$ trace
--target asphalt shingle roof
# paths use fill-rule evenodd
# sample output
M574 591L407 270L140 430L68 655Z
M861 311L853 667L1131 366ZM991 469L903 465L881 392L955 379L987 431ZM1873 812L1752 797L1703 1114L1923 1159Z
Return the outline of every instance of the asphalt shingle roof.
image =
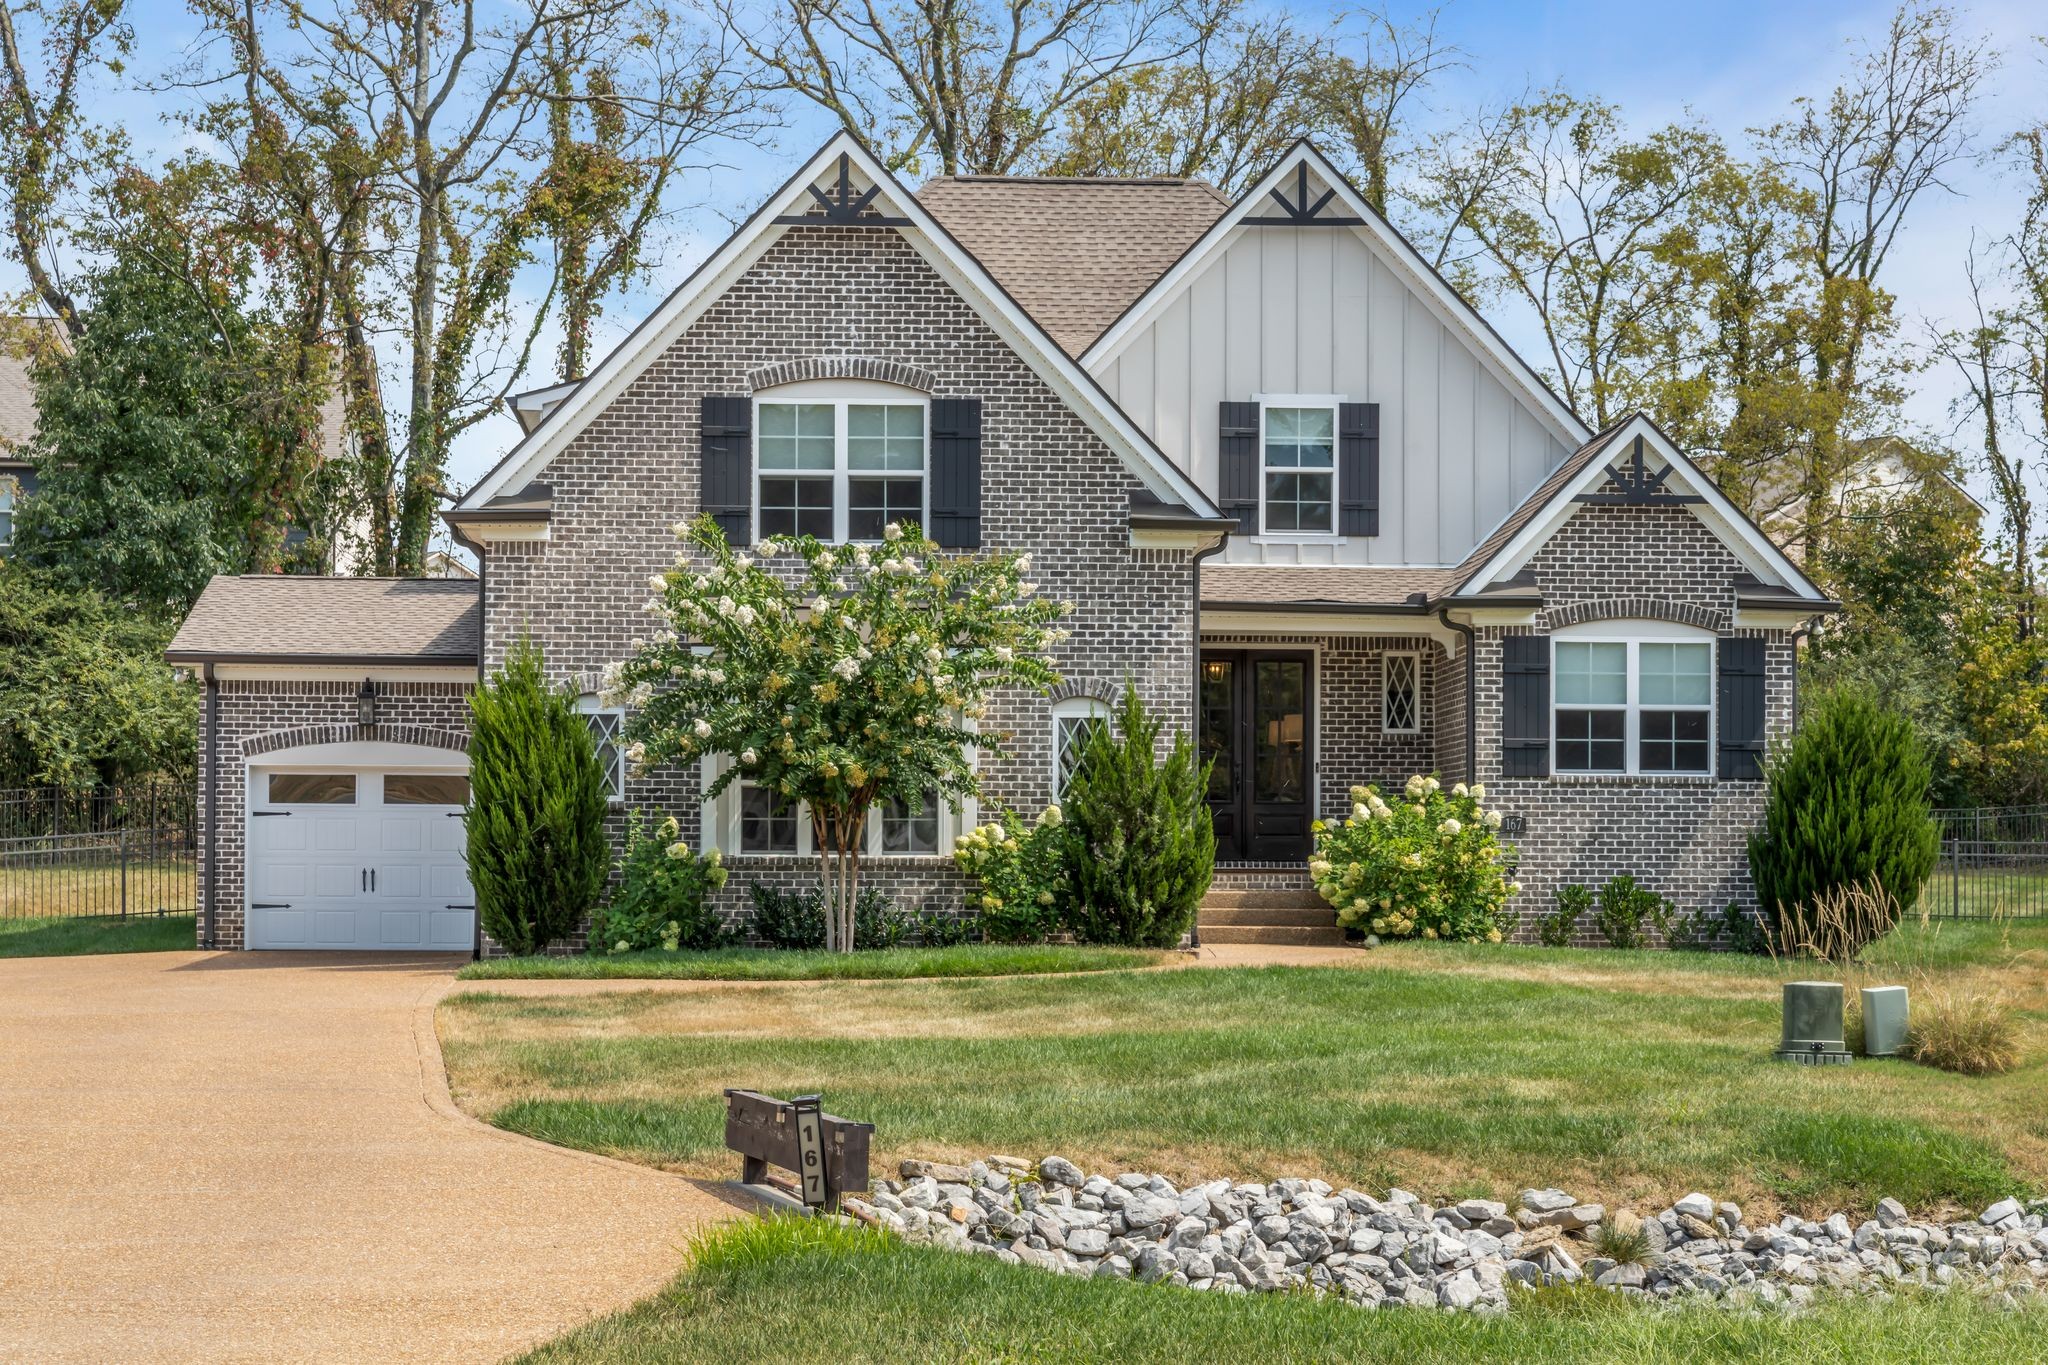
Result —
M374 662L433 665L474 664L479 656L480 592L475 579L406 579L351 578L286 575L220 575L211 580L165 653L170 662Z
M1079 356L1230 207L1226 196L1200 180L953 176L933 180L916 192L920 202L1070 355Z
M1226 604L1283 607L1404 607L1411 610L1419 604L1413 600L1419 593L1423 601L1433 601L1455 583L1455 569L1360 566L1277 567L1210 563L1202 566L1201 595L1205 608Z

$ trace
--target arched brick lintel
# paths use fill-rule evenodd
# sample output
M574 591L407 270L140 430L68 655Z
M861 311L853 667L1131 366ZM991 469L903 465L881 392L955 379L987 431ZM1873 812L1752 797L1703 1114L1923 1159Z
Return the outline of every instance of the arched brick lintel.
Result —
M747 374L748 387L754 391L802 381L829 379L868 380L910 388L929 394L935 389L935 378L929 370L899 362L852 356L825 356L795 359L756 369Z
M1053 688L1049 694L1050 701L1054 703L1086 698L1114 706L1122 700L1122 690L1120 684L1102 679L1069 679Z
M428 726L379 724L370 726L349 723L308 726L256 736L242 742L242 755L246 758L308 745L367 742L378 742L421 746L467 753L468 734Z
M1729 613L1724 609L1691 602L1679 602L1653 597L1626 597L1592 600L1546 608L1543 614L1546 629L1553 631L1568 626L1603 620L1658 620L1725 634L1731 627Z

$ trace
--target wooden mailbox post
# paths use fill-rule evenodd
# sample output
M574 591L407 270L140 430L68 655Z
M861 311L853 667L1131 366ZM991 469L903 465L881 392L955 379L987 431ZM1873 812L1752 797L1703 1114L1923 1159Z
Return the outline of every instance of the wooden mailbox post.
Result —
M724 1091L728 1104L725 1137L727 1147L743 1156L742 1183L766 1185L769 1165L795 1172L804 1205L836 1211L842 1194L867 1192L869 1184L869 1156L874 1126L823 1113L817 1094L785 1101L754 1091L728 1088Z

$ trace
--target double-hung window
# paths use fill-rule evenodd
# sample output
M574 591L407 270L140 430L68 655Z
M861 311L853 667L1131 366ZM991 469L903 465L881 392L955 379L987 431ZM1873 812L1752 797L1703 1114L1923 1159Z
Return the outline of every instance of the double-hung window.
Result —
M737 807L737 838L730 843L743 855L814 855L815 835L807 812L802 806L757 783L741 781L729 788L725 799ZM941 850L942 818L946 809L936 792L927 792L920 810L913 811L908 802L888 801L871 808L864 832L864 855L937 855Z
M1336 532L1336 402L1278 399L1262 404L1262 453L1261 457L1262 533L1276 535L1330 535Z
M926 523L927 405L921 396L879 384L821 386L805 384L765 393L756 400L757 531L760 536L808 535L824 541L881 541L889 523Z
M1555 770L1561 773L1660 774L1707 775L1711 770L1713 716L1714 644L1704 633L1648 622L1629 631L1604 622L1595 634L1561 633L1553 642Z

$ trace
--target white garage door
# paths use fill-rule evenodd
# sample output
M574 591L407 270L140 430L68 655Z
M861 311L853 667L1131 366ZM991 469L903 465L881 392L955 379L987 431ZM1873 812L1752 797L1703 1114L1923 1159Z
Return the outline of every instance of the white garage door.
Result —
M343 770L285 771L252 770L248 843L248 944L251 948L465 951L473 946L474 905L464 863L465 829L461 815L468 798L467 777L460 773Z

